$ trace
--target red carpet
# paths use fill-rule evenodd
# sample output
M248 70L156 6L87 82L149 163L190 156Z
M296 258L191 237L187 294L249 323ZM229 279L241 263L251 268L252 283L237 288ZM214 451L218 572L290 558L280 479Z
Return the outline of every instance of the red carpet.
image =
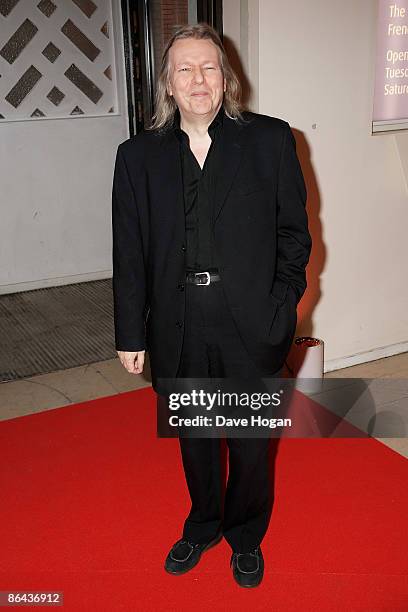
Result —
M407 520L408 496L408 461L373 439L282 440L276 462L276 498L270 528L263 545L266 567L264 582L257 590L243 590L234 584L229 567L230 550L225 541L204 555L199 565L186 576L169 577L161 567L168 549L177 538L189 504L180 463L177 440L156 439L154 393L148 389L0 422L1 473L0 590L64 591L64 611L204 610L341 611L408 611L408 543Z

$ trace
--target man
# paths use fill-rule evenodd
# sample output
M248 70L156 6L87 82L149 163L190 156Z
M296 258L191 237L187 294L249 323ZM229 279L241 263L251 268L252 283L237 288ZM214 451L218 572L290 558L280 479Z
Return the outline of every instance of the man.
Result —
M156 112L152 127L118 146L113 189L113 273L116 349L127 372L142 373L146 347L149 351L153 386L157 390L157 378L188 377L254 377L279 375L294 336L296 324L296 306L306 288L305 271L311 246L305 209L306 192L290 126L283 120L242 111L239 100L240 88L217 33L206 24L180 27L165 48L157 87ZM197 565L202 553L224 536L232 548L231 564L236 582L245 588L260 585L265 564L260 546L267 529L271 502L268 483L268 441L264 439L228 439L229 473L223 516L220 480L219 439L180 439L182 459L192 504L181 538L173 545L165 561L165 569L172 574L182 574Z

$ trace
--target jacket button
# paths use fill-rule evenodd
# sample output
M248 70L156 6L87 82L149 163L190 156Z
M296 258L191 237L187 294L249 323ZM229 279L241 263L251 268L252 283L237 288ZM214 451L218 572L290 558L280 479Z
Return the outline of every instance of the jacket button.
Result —
M176 324L177 327L180 328L181 328L183 324L182 323L181 321L177 321Z
M184 291L185 287L184 284L180 284L179 283L178 288L180 291Z
M183 244L181 248L181 249L184 253L186 250L186 246Z

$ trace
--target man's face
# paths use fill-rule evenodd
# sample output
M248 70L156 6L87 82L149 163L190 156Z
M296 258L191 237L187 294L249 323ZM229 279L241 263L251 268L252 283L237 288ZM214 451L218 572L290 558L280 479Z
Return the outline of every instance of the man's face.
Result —
M218 49L210 40L182 39L176 41L169 50L170 70L170 78L168 86L168 93L173 96L182 116L186 116L190 119L196 117L209 115L210 117L215 114L221 105L225 88L225 83L220 65Z

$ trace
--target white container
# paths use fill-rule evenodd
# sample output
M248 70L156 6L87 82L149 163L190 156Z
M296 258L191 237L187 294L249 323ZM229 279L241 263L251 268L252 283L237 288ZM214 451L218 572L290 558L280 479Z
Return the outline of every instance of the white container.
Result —
M290 358L293 370L293 375L296 379L296 388L305 393L318 393L321 389L321 382L323 378L324 360L324 343L321 339L310 337L299 337L295 339L292 348Z

